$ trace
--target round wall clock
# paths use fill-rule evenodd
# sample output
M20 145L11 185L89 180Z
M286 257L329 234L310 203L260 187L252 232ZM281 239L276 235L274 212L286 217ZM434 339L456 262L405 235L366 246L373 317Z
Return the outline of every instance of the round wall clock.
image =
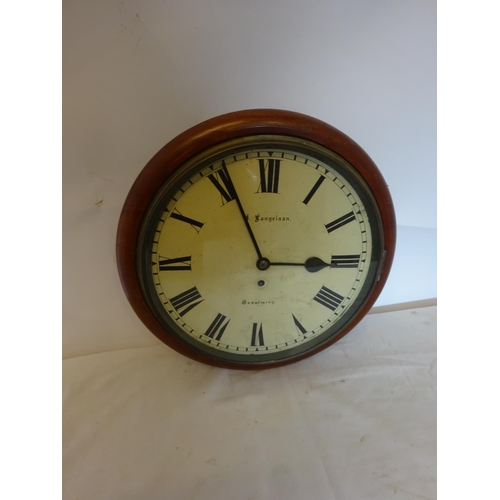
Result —
M366 153L352 140L335 128L319 120L294 112L275 110L246 110L227 114L206 121L186 131L164 146L146 165L131 188L120 216L117 239L117 264L125 292L139 319L164 343L188 357L216 366L247 369L273 367L297 361L325 349L350 331L371 308L386 282L395 250L395 215L389 191L380 171Z

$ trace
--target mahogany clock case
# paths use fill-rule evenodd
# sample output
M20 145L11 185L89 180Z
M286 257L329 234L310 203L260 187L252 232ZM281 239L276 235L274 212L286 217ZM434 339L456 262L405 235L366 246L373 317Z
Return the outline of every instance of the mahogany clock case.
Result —
M209 364L230 368L255 369L278 366L297 361L323 350L344 336L365 316L380 294L387 280L394 256L396 240L396 224L394 210L389 190L378 168L361 147L339 130L317 119L295 112L279 110L258 109L234 112L213 118L193 127L176 137L160 150L146 165L135 181L125 201L118 225L116 253L120 278L127 297L136 314L150 331L166 344L188 357ZM227 143L237 151L238 144L260 139L272 145L276 137L288 139L293 148L300 149L301 140L307 151L307 144L317 145L318 151L324 150L352 167L351 182L362 184L368 188L363 202L371 212L370 217L377 220L378 229L374 235L374 257L369 286L350 313L338 324L334 334L324 335L310 344L307 349L290 350L287 356L213 356L209 349L200 348L187 337L171 332L176 328L170 319L155 302L154 294L148 293L154 286L147 282L147 267L143 264L149 258L138 254L145 245L145 225L151 233L152 224L147 224L147 218L157 218L163 186L196 157Z

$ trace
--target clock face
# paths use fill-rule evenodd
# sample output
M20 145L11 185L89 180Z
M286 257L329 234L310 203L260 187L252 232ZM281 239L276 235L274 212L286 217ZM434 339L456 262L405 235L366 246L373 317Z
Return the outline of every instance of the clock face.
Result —
M214 365L235 368L262 368L290 363L318 352L338 340L355 326L375 302L387 278L395 249L395 218L389 191L378 169L359 146L335 128L305 115L278 110L251 110L222 115L184 132L158 152L139 175L126 200L118 226L117 257L121 280L130 303L144 324L161 340L186 356Z
M350 165L337 155L309 142L278 136L255 136L227 142L206 151L181 167L162 188L148 211L138 244L138 266L143 292L158 319L171 331L185 342L209 356L239 363L271 363L299 356L336 335L362 305L375 283L382 256L380 215L367 187Z

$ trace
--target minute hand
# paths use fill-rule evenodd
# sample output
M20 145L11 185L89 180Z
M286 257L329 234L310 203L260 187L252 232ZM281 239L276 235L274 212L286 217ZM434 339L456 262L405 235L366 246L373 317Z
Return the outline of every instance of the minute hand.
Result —
M227 181L229 189L232 191L232 197L236 200L240 213L242 217L259 259L261 261L263 257L251 228L247 217L240 200L233 183L226 166L225 161L222 164L222 171L223 171Z

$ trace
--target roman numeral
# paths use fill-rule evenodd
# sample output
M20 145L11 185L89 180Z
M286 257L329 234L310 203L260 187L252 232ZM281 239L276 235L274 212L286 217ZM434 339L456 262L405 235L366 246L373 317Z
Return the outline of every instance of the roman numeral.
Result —
M191 270L191 256L188 256L170 259L160 256L159 265L159 271L178 271Z
M266 193L278 193L279 178L280 168L280 164L281 160L273 159L266 160L262 159L259 159L259 165L260 179L259 192Z
M199 292L196 287L194 287L170 299L170 302L179 315L183 316L191 310L198 305L204 300L201 296Z
M344 297L337 293L331 290L324 286L323 285L318 294L312 299L333 311L335 311L344 299Z
M319 188L325 179L325 177L321 176L317 181L311 190L303 201L303 203L307 205L316 192Z
M353 212L352 211L333 221L328 224L324 224L328 232L329 233L355 220L356 218Z
M331 259L331 263L330 267L335 268L357 268L359 264L360 260L360 254L356 255L332 255Z
M307 331L295 316L292 314L293 319L295 324L299 331L303 334L305 334Z
M170 216L172 218L186 223L190 225L199 233L204 224L196 220L183 216L177 209L176 212L172 212Z
M228 325L230 320L223 324L227 317L219 313L218 313L216 317L209 327L205 333L207 336L218 341L220 340L225 330Z
M263 329L261 323L260 328L258 323L253 323L252 332L251 346L264 346Z
M218 171L218 172L207 175L209 179L219 192L222 198L222 205L228 203L236 198L234 188L230 180L227 176L223 169Z

